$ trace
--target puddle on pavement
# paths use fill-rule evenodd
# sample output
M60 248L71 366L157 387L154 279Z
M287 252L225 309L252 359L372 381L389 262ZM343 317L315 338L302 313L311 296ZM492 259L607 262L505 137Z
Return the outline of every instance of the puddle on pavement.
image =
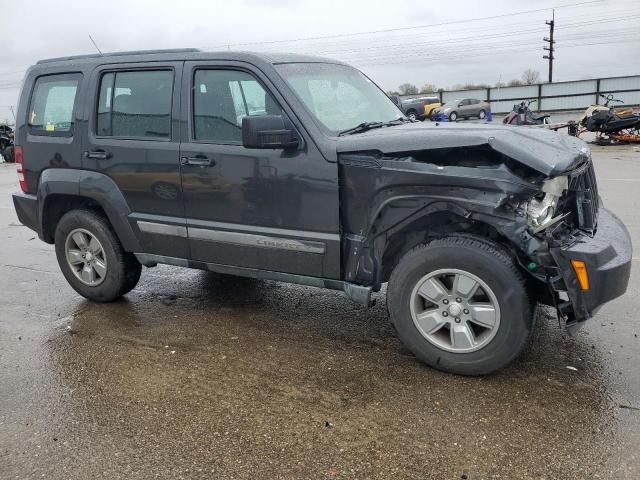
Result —
M141 287L126 299L112 304L80 303L68 325L59 327L49 343L49 364L65 400L57 403L58 435L69 443L109 453L114 471L136 458L136 465L153 473L157 460L178 470L188 465L241 477L257 471L287 476L321 476L334 471L358 477L483 478L520 472L522 478L597 478L612 440L612 407L604 391L601 359L587 337L568 338L540 311L538 331L530 349L518 363L493 376L481 378L454 377L423 366L400 344L387 320L384 295L378 295L378 305L366 311L339 293L262 281L229 278L167 267L146 271Z

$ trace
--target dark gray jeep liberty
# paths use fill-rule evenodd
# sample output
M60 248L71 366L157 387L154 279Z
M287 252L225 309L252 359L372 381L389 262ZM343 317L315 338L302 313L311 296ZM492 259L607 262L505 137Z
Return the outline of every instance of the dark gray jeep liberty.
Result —
M21 190L12 197L21 223L35 230L43 241L54 244L60 268L71 286L84 297L101 303L114 300L136 287L143 266L152 267L160 263L341 290L356 301L369 305L371 294L387 282L387 305L391 320L404 344L422 361L440 370L470 375L490 373L512 362L525 347L533 330L533 310L538 303L553 306L570 332L596 313L600 305L625 293L630 273L631 242L624 224L600 204L590 151L581 140L536 128L486 125L428 124L408 120L378 86L357 70L337 61L287 54L207 53L189 49L92 55L40 61L26 72L18 109L15 153Z

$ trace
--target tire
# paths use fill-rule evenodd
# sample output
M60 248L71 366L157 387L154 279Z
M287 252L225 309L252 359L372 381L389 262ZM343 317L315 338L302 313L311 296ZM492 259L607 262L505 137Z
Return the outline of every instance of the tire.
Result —
M85 298L98 302L109 302L117 299L129 292L137 285L141 274L141 265L132 253L125 252L119 240L106 219L97 213L87 210L72 210L64 215L58 223L55 234L55 247L58 263L66 279L73 289ZM87 264L84 255L88 258L93 250L85 251L81 260L78 254L84 251L74 239L74 234L84 236L85 243L88 239L95 238L101 250L100 254L94 253L89 261L101 262L104 266L104 270ZM89 271L93 270L94 284L89 284L82 280L78 268ZM76 261L75 268L67 258L68 251L69 257ZM106 272L102 275L98 274L98 270Z
M478 117L481 121L482 120L486 118L486 114L485 110L481 109L478 115Z
M439 239L418 246L403 256L393 271L387 289L387 304L391 320L404 344L423 362L432 367L446 372L464 375L485 375L505 367L518 357L528 344L533 328L532 312L524 279L509 254L500 247L486 240L469 236L461 237L452 236ZM446 290L447 273L438 273L454 271L468 281L472 277L480 281L475 298L459 303L451 297L445 297L435 309L433 303L422 312L423 318L428 318L434 310L442 321L445 307L449 313L446 319L450 323L431 334L423 334L418 326L424 330L427 325L417 320L418 310L426 303L430 303L416 291L425 279L432 274ZM495 321L491 329L480 328L468 314L473 312L491 311L486 305L492 305L492 297L495 304ZM478 343L469 342L466 350L453 344L453 338L472 339ZM465 331L471 329L472 335L452 335L461 328ZM479 303L477 299L484 296L488 303ZM451 298L447 306L443 305L447 298ZM466 284L461 280L460 285Z
M413 121L417 120L417 112L414 110L409 110L407 113L407 117L411 120Z
M15 163L14 147L10 145L3 149L2 154L2 155L7 163Z
M451 112L449 115L449 120L452 121L456 121L458 117L457 112Z

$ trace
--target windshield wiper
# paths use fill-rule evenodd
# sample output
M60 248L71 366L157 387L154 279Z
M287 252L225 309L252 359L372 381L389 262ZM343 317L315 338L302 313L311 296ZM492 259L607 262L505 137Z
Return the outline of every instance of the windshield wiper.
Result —
M348 135L360 133L376 128L398 125L409 122L410 121L400 116L398 119L386 122L364 122L351 128L343 130L338 133L338 136Z
M343 130L338 133L338 136L348 135L352 134L361 133L374 128L378 128L384 125L382 122L363 122L351 128Z

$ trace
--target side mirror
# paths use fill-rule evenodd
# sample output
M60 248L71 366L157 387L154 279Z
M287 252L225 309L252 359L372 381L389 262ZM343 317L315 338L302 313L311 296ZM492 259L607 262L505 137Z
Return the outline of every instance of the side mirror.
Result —
M247 116L242 119L242 138L244 147L254 149L290 149L298 147L300 142L295 132L287 124L283 115L263 115L261 116Z

